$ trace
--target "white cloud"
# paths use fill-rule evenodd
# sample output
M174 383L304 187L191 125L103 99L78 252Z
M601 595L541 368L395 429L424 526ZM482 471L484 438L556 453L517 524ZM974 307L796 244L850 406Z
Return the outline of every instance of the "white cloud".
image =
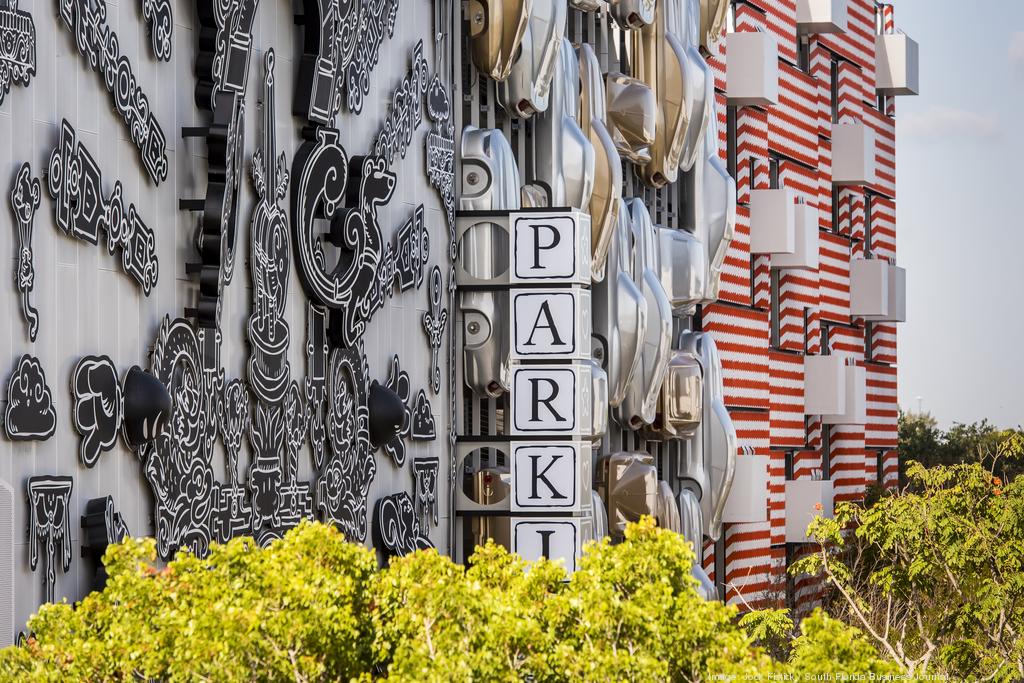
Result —
M984 114L947 106L933 106L922 112L906 114L902 117L897 117L899 134L909 137L950 141L961 140L991 140L999 137L1001 130L998 114Z
M1020 31L1011 33L1008 53L1011 69L1017 76L1024 78L1024 31Z

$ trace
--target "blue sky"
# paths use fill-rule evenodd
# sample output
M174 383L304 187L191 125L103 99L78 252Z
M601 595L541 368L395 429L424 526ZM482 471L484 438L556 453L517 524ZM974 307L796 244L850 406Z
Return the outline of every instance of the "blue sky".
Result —
M922 95L897 100L897 198L898 260L907 270L908 321L899 328L899 401L904 410L917 410L919 404L945 425L987 418L998 426L1024 425L1024 220L1021 210L1024 195L1024 0L895 0L896 25L920 44Z

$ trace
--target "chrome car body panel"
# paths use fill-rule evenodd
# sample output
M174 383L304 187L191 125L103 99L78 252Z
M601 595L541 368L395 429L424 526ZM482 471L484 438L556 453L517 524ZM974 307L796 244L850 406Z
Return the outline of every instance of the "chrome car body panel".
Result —
M618 151L606 127L606 97L604 89L604 80L597 57L590 45L585 43L578 50L581 90L579 119L581 128L590 141L595 153L595 169L594 184L589 206L591 221L591 268L593 281L598 282L604 278L608 252L614 233L622 200L622 165Z
M472 59L477 69L496 81L503 81L508 77L524 36L532 7L532 0L469 0L467 7L467 16Z
M651 147L654 143L657 132L658 103L653 90L641 81L617 72L606 74L605 80L608 115L608 129L613 141L621 156L637 165L645 165L651 161Z
M616 419L624 427L635 430L654 421L657 401L668 366L668 360L671 354L672 312L668 297L661 283L657 233L646 207L641 199L633 198L627 202L630 215L631 253L634 280L642 292L647 303L647 318L643 338L640 365L631 377L625 397L617 412Z
M521 118L528 118L548 108L551 84L565 32L568 9L566 0L532 0L532 7L519 52L506 79L497 86L498 101L508 113Z
M537 116L534 131L535 157L535 177L539 184L549 190L549 205L555 207L569 207L587 211L593 190L595 177L595 153L593 145L581 129L577 118L579 105L579 67L575 51L568 40L563 37L552 85L549 107L546 112Z

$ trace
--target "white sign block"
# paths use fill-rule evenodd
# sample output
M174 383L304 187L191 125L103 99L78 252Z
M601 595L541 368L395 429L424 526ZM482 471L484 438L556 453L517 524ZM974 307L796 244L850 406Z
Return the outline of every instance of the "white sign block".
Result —
M540 434L563 435L573 434L588 435L591 427L592 390L589 366L585 364L564 364L560 365L524 365L514 367L510 396L511 414L510 435L536 435Z
M581 443L569 442L552 442L514 445L511 463L511 474L512 488L510 506L511 511L533 511L578 512L583 510L584 487L590 487L590 452Z
M511 290L511 358L516 359L547 359L551 360L586 359L591 356L591 318L590 291L577 287L558 289Z
M528 561L536 561L543 557L553 560L562 560L564 568L570 573L575 572L582 549L582 536L579 518L557 518L551 519L529 518L511 518L511 527L512 551Z
M591 277L590 226L589 215L576 210L559 212L524 212L511 214L510 219L512 227L510 282L522 282L572 284L588 285Z

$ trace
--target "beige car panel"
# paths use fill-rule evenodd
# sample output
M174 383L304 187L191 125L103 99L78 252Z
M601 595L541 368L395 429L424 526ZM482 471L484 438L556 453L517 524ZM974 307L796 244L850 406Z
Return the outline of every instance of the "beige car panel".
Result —
M565 31L568 8L566 0L532 0L532 7L518 57L514 61L508 78L499 84L497 91L498 101L508 113L521 118L528 118L548 108L551 84Z
M477 69L496 81L503 81L509 76L513 62L517 55L526 29L532 6L532 0L469 0L467 7L467 17L469 22L472 59Z

